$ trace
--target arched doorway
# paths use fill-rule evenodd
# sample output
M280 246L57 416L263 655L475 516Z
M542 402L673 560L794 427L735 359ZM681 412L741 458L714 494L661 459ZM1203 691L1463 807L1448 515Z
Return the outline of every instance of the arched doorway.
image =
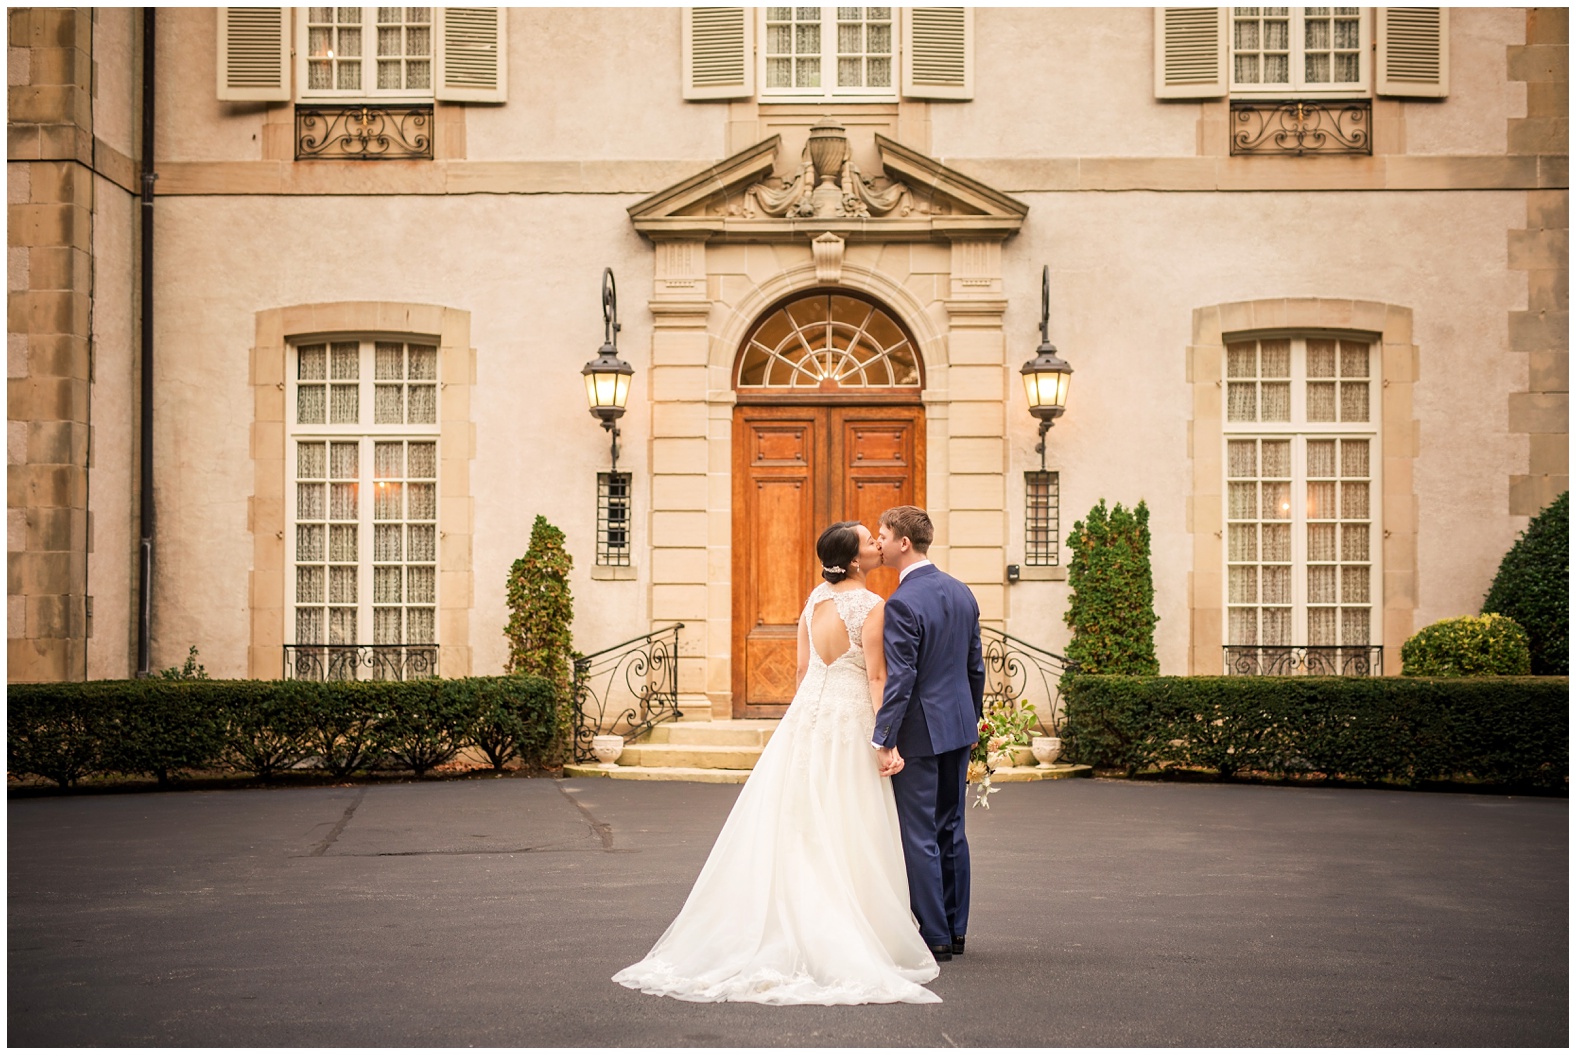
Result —
M743 342L735 361L733 380L737 397L733 422L733 713L735 717L780 717L793 695L796 669L796 625L807 593L821 579L813 543L825 524L855 519L875 530L880 512L896 504L924 504L925 421L920 399L924 367L908 329L876 300L845 290L796 293L764 311ZM869 577L869 586L886 597L897 584L896 571L881 569Z

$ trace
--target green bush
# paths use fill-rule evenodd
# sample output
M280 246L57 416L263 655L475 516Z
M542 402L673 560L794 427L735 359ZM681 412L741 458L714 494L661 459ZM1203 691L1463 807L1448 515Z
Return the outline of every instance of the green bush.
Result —
M1068 583L1071 593L1064 619L1073 632L1066 658L1082 672L1096 674L1157 674L1159 669L1154 646L1154 631L1158 618L1153 608L1154 592L1150 555L1149 511L1142 500L1131 512L1118 503L1108 514L1103 498L1083 521L1076 522L1067 540L1072 554L1068 569Z
M472 745L481 749L499 770L513 756L530 765L542 765L557 734L557 691L547 680L530 675L497 678L425 679L402 682L233 681L173 679L8 686L8 769L14 774L36 774L67 788L89 775L150 773L164 786L184 770L232 770L269 778L315 754L329 772L340 779L389 755L420 776Z
M1530 522L1527 528L1504 557L1482 607L1482 613L1501 613L1515 620L1528 634L1532 674L1568 675L1569 645L1569 526L1567 490Z
M572 644L573 601L568 580L574 561L565 546L566 534L538 514L534 520L527 552L512 564L506 583L506 601L511 615L503 631L510 647L506 669L509 673L536 675L545 678L555 687L558 713L556 724L559 734L553 750L558 757L569 758L571 748L567 734L573 727L572 669L575 656Z
M1404 643L1402 650L1402 676L1441 677L1513 676L1531 674L1531 661L1527 633L1512 619L1498 613L1477 617L1467 616L1438 621L1421 629Z
M558 698L554 686L544 678L526 675L512 677L459 679L449 683L451 690L471 699L470 706L476 716L474 742L498 772L512 758L518 758L526 767L539 767L548 760L558 733Z
M73 785L84 776L100 771L102 735L100 717L101 696L84 693L79 683L9 686L7 696L7 744L8 770L13 773L37 775L55 781L63 788Z
M1131 677L1075 675L1066 682L1064 735L1068 760L1135 773L1156 766L1210 767L1226 777L1248 770L1281 776L1308 774L1365 781L1393 780L1411 784L1464 777L1498 785L1564 789L1568 782L1568 679L1551 678L1291 677Z

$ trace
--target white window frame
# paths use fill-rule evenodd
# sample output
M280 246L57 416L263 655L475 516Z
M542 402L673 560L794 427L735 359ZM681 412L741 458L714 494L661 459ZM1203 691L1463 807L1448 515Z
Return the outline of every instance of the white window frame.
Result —
M361 7L362 47L361 63L362 85L360 89L309 89L308 51L309 9L304 7L292 8L295 58L296 98L300 101L332 101L429 102L434 100L439 76L439 60L438 8L432 6L431 39L432 45L430 86L425 89L377 89L376 84L377 6Z
M369 485L374 481L375 443L379 440L429 440L440 445L436 462L435 496L440 504L444 493L440 433L441 429L442 355L438 355L438 375L435 387L438 406L437 421L430 424L374 424L376 344L379 340L440 347L439 337L426 335L358 333L293 337L288 341L286 399L286 495L284 640L294 645L328 644L296 641L297 483L299 443L356 440L359 446L357 513L357 637L363 639L349 644L371 645L374 633L375 501ZM301 347L324 344L330 357L333 342L360 342L359 405L357 424L298 424L297 419L299 375L298 357ZM434 638L441 638L442 563L441 558L442 534L435 518L434 602ZM325 419L329 416L330 397L325 388ZM401 642L405 645L441 644L441 642Z
M1359 36L1359 81L1355 84L1326 85L1316 84L1309 86L1305 80L1305 7L1290 7L1290 40L1289 59L1291 79L1287 84L1241 84L1236 80L1235 7L1227 7L1225 28L1227 72L1229 95L1239 98L1365 98L1372 95L1374 35L1374 8L1358 8Z
M1226 361L1222 360L1222 435L1219 448L1223 477L1221 504L1222 579L1221 583L1222 637L1226 646L1244 645L1230 640L1230 610L1236 606L1230 595L1230 568L1233 563L1230 548L1230 441L1253 439L1289 439L1291 443L1291 642L1283 646L1256 645L1263 648L1308 646L1308 589L1307 442L1328 439L1365 439L1369 441L1369 569L1370 647L1383 644L1383 452L1381 446L1382 404L1382 346L1373 335L1331 332L1302 331L1235 333L1226 336L1225 345L1252 340L1291 340L1291 409L1289 422L1244 422L1228 420ZM1368 422L1307 422L1306 414L1307 397L1307 339L1364 342L1370 346ZM1261 543L1257 565L1263 566ZM1254 607L1267 607L1261 600Z
M900 97L900 83L902 75L901 54L900 8L892 7L891 28L892 39L891 68L891 86L882 88L855 87L845 88L827 84L829 80L835 82L837 67L837 6L821 6L821 54L822 86L818 88L769 88L767 76L767 7L755 8L755 69L758 101L765 103L786 102L822 102L835 99L850 102L897 102Z

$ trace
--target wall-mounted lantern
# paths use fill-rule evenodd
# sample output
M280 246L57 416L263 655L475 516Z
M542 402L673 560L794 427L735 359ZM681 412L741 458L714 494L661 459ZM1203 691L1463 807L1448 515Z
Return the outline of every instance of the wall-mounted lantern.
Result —
M602 427L610 432L612 440L612 464L615 472L619 450L618 441L621 434L616 423L625 411L633 370L632 366L618 357L616 335L621 327L617 320L616 286L611 268L604 268L602 288L602 302L605 332L604 343L596 357L585 365L582 369L590 413L601 421Z
M1057 355L1057 349L1048 340L1049 290L1049 269L1047 264L1042 273L1042 316L1040 326L1041 341L1034 357L1024 364L1021 371L1024 380L1029 412L1040 420L1038 444L1035 449L1041 458L1041 470L1045 468L1046 434L1054 422L1065 410L1072 367Z

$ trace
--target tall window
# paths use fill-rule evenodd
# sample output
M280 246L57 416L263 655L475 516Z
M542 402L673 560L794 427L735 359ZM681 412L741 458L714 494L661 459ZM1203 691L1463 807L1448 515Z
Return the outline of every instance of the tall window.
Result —
M1234 94L1341 93L1365 92L1368 86L1369 51L1366 9L1354 7L1326 8L1239 8L1231 8L1231 89Z
M763 97L818 98L831 96L896 99L895 8L829 7L768 7L763 10L762 59L764 63Z
M305 58L304 98L371 98L430 99L433 95L433 8L421 7L308 7L298 21L305 39L298 41L298 50Z
M1227 343L1225 450L1226 471L1227 645L1332 648L1367 647L1382 639L1375 608L1380 580L1377 511L1379 451L1375 414L1375 352L1369 340L1331 337L1280 337L1231 341Z
M337 340L299 345L295 350L289 458L295 484L289 498L292 533L286 546L293 573L288 578L294 645L399 645L436 643L438 444L437 347L426 343L389 340Z

